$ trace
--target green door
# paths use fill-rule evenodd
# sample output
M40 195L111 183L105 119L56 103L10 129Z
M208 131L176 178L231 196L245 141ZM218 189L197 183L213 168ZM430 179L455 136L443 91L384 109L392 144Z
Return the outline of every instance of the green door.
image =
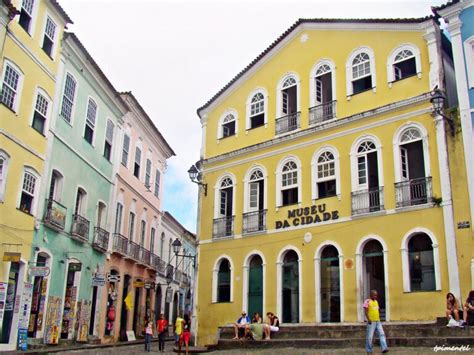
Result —
M249 272L248 302L248 313L251 318L255 312L259 312L262 317L263 307L263 274L262 259L257 255L252 258L250 263Z
M299 323L299 281L298 258L297 254L293 251L288 251L285 256L282 268L282 303L283 323Z

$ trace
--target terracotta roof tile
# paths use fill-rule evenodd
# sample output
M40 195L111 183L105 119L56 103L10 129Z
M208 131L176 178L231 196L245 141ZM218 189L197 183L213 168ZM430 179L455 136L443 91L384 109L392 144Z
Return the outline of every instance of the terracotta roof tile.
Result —
M72 20L65 11L62 7L57 0L50 0L50 1L53 6L66 21L67 23L72 24L73 24L73 22Z
M457 3L459 3L459 0L452 0L450 1L449 1L445 4L438 6L433 6L431 7L432 11L436 13L436 12L444 9Z

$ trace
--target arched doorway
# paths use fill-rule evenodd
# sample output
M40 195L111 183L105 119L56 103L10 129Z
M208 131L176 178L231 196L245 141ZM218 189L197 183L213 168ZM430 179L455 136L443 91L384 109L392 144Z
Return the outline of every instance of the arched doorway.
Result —
M128 309L125 301L129 293L130 282L131 278L129 275L125 275L124 278L124 282L122 296L121 314L120 317L120 340L123 341L127 341L126 331L127 331Z
M283 260L282 271L282 321L285 323L299 323L299 273L298 256L296 252L292 250L290 250L285 253Z
M140 313L139 313L141 306L141 297L142 293L140 287L135 287L134 297L133 316L133 329L135 333L136 336L141 334L142 333L142 329L140 317ZM137 283L142 281L142 279L136 279Z
M381 320L385 320L386 310L385 287L385 275L384 264L383 245L378 241L372 239L365 244L363 248L363 261L362 265L363 269L363 291L364 299L369 298L371 290L376 290L378 293L378 300L380 311Z
M176 320L176 319L178 315L178 292L175 292L173 298L173 306L172 319L174 325Z
M49 279L48 276L35 276L33 280L33 289L28 333L28 337L34 338L41 337L43 325L43 320L45 317L45 307L47 296L48 283ZM37 254L35 267L43 267L50 266L50 258L48 254L41 252Z
M341 320L340 280L340 276L339 253L335 246L329 245L322 250L320 260L320 292L321 322L340 322Z
M250 261L249 266L248 303L248 313L251 317L255 312L259 312L262 316L263 308L263 263L262 258L258 255L254 255Z
M161 285L158 284L157 286L155 298L155 322L158 318L159 320L159 316L162 311L162 306L161 308L162 302L162 292Z

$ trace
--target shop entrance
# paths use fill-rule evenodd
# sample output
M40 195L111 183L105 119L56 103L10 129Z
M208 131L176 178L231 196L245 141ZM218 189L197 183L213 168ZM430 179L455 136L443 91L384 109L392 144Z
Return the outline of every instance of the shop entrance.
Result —
M381 320L385 320L386 309L385 288L385 277L383 247L379 241L375 240L371 240L366 243L363 249L363 282L364 300L370 297L370 290L376 290L378 293L378 300Z
M161 285L158 285L156 289L155 300L155 320L159 319L159 316L162 311L161 305L162 303L162 294Z
M14 305L16 297L18 290L18 284L20 268L20 263L16 262L11 262L10 266L10 270L8 276L8 281L6 287L6 298L4 299L3 316L3 320L1 324L0 335L0 343L9 343L12 332L12 327L14 312Z
M78 262L70 262L68 268L66 279L66 286L64 298L64 302L62 322L61 333L61 339L72 339L74 332L74 325L78 293L82 264Z
M139 313L140 301L141 291L140 293L141 288L137 287L135 289L134 305L133 310L133 329L137 337L141 332L140 320ZM142 280L138 279L135 281L139 282Z
M124 283L122 295L122 303L121 307L120 324L120 337L121 341L127 341L126 330L127 332L128 313L128 309L125 301L129 292L130 281L131 277L129 275L125 275L124 278Z
M321 322L341 322L340 313L340 275L339 254L337 250L334 246L330 245L324 248L321 254L320 265L320 292L321 314Z
M174 293L173 302L173 308L172 319L174 325L176 320L176 319L178 315L178 292L176 292Z
M30 318L29 322L28 331L28 337L35 338L41 336L37 333L41 332L43 326L43 322L45 318L45 309L46 297L48 282L48 277L42 277L35 276L33 282L33 288L31 308ZM48 266L48 256L45 254L38 253L35 266L41 267Z
M283 315L282 319L284 323L299 323L299 280L298 257L297 252L290 250L285 253L282 268L282 311Z
M254 255L250 262L249 269L248 302L248 313L251 317L255 312L259 312L263 318L263 273L262 260L259 255Z
M97 298L98 288L97 286L93 286L92 289L92 294L91 311L89 329L89 335L94 335L95 323L96 310Z

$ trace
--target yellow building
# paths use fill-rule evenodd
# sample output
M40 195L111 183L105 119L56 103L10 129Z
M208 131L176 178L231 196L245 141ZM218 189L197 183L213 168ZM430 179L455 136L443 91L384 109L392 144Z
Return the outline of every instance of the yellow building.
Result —
M198 234L199 238L199 263L196 310L197 314L197 340L200 345L216 343L217 327L235 322L243 309L249 313L273 311L283 323L363 322L362 302L372 288L379 292L382 317L386 320L428 320L444 314L446 292L464 296L471 286L472 229L456 229L455 221L469 221L469 204L466 200L465 169L448 170L462 164L462 144L459 132L452 135L445 119L439 114L433 115L432 90L436 87L447 91L448 98L455 103L455 93L450 92L453 73L449 56L442 49L449 45L432 18L387 20L344 20L300 19L198 111L202 125L203 143L198 177L205 188L200 190ZM454 211L452 198L460 198Z
M55 0L27 0L7 1L1 3L3 16L5 8L16 9L16 16L12 18L3 17L1 23L4 36L0 38L0 178L0 249L3 260L0 264L0 303L3 307L0 311L0 351L16 349L18 326L20 314L14 300L20 299L27 276L27 262L30 257L35 219L41 219L36 214L40 186L47 147L46 133L48 129L56 90L56 79L61 66L60 59L60 44L65 26L72 21Z

